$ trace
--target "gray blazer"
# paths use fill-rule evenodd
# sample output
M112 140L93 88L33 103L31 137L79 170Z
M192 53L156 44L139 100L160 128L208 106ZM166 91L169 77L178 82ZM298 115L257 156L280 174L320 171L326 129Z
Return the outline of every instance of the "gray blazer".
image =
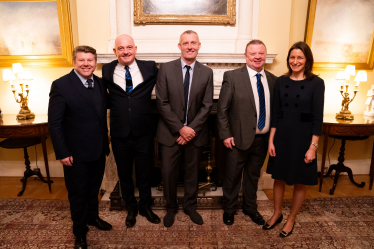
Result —
M180 135L179 131L183 126L185 104L183 82L183 76L180 58L179 59L162 64L158 73L156 86L157 106L159 112L161 116L159 120L156 138L162 144L168 146L172 146ZM191 141L195 146L199 147L208 143L209 137L208 127L206 122L211 110L213 102L213 70L196 61L194 69L189 98L187 120L187 126L191 127L197 134Z
M257 121L257 115L254 96L247 68L245 66L235 70L225 72L224 74L223 81L217 108L217 120L219 136L222 140L226 139L230 137L234 137L235 147L242 150L245 150L249 148L253 142L255 136ZM265 71L270 93L270 111L272 108L276 77L268 71Z

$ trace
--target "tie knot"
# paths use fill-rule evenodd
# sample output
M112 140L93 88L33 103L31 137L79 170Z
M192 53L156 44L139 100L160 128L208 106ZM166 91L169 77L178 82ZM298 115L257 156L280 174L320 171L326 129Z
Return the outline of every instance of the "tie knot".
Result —
M191 68L191 66L185 65L185 68L189 71Z
M94 88L93 87L93 80L92 79L88 79L87 82L89 90L90 89Z
M129 71L129 66L125 66L125 70L128 71Z
M261 78L261 74L259 73L256 74L257 79L260 79Z

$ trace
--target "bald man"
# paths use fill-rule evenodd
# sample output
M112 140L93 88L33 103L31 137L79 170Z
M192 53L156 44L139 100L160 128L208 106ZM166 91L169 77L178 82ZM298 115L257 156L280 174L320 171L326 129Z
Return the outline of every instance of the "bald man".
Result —
M157 224L160 223L160 218L150 210L151 201L150 170L152 162L152 146L153 136L151 126L151 114L150 110L151 102L151 94L156 82L157 72L156 62L152 61L143 61L135 59L137 48L132 37L124 34L117 37L115 41L115 48L112 49L118 59L104 65L102 69L103 78L107 85L109 92L110 110L110 132L113 151L119 176L122 196L126 204L128 212L126 220L126 226L131 227L135 226L137 213L139 209L139 214L146 217L149 222ZM134 195L133 170L133 165L135 159L135 165L136 183L139 190L140 199L139 206Z

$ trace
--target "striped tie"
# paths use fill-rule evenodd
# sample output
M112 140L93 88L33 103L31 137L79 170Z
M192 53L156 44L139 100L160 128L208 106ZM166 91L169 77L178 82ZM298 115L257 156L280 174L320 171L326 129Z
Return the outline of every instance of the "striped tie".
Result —
M261 131L264 128L265 124L266 117L265 100L264 90L263 85L261 81L261 74L259 73L256 74L257 80L257 89L259 97L259 111L260 113L258 121L258 127Z
M133 90L133 86L132 79L129 69L129 67L127 66L125 66L126 74L125 73L126 85L126 92L129 93Z

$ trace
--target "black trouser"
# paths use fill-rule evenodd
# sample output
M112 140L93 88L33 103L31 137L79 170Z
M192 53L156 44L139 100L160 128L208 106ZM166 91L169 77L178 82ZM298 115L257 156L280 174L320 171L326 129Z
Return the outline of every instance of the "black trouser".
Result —
M73 232L75 236L82 236L86 234L88 230L87 223L97 218L99 213L98 208L98 195L102 181L105 168L105 156L104 152L99 159L91 162L74 162L72 166L64 166L65 185L68 191L68 197L70 204L71 216L73 223Z
M240 189L242 176L243 176L243 209L249 212L257 212L257 196L258 180L260 176L262 167L267 154L268 144L268 136L266 135L259 136L255 138L251 146L246 150L241 150L234 147L232 149L227 149L225 176L223 184L223 207L225 212L233 214L236 210L238 195Z
M174 145L170 146L161 145L162 167L162 175L164 191L164 195L167 202L167 208L168 212L177 212L178 208L177 197L177 189L179 169L182 162L182 155L184 154L185 167L184 182L185 190L183 207L187 212L196 211L198 190L198 168L203 148L194 146L190 141L185 145L178 145L176 142Z
M134 195L134 184L132 176L133 172L133 164L135 158L135 166L136 184L139 190L139 198L140 196L139 208L143 210L149 209L151 204L150 168L152 164L152 144L153 138L151 135L139 136L135 136L130 133L126 138L118 137L112 137L111 141L112 143L112 149L115 159L119 176L122 196L126 204L128 210L134 211L138 209L137 201Z

